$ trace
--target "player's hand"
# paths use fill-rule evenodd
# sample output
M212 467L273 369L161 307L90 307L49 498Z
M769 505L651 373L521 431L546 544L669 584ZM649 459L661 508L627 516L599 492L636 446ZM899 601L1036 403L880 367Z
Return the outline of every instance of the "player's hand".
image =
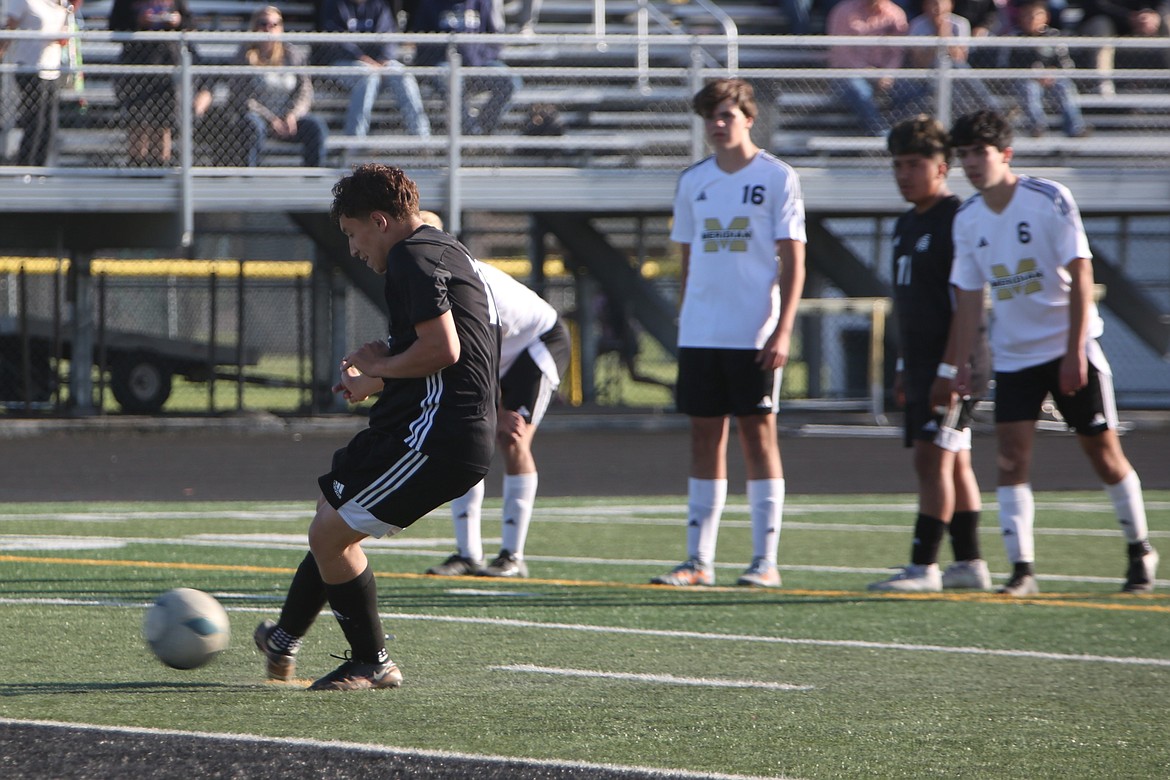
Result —
M363 345L343 359L342 364L343 369L353 366L365 375L379 376L378 366L390 354L389 347L382 341L373 341Z
M499 409L497 419L497 439L503 443L515 443L521 440L525 433L528 425L523 416L513 410Z
M333 391L341 394L349 403L359 403L384 389L384 383L380 378L365 375L354 366L347 366L343 363L341 369L341 378L338 384L334 386Z
M774 333L757 353L756 362L763 370L773 370L784 367L787 363L789 358L790 342L789 336L785 334Z
M1073 395L1088 384L1088 362L1085 354L1082 350L1067 354L1060 361L1059 383L1060 391L1066 395Z
M955 389L957 380L953 380L942 377L936 377L931 385L930 400L932 410L936 413L942 414L957 401L957 393Z

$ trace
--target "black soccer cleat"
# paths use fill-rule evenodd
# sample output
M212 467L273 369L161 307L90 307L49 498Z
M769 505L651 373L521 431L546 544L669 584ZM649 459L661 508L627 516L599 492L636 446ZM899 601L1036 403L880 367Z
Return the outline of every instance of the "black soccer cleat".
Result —
M1126 580L1121 591L1127 593L1148 593L1154 591L1156 571L1159 561L1159 556L1156 550L1151 548L1142 555L1130 557L1126 575Z
M268 641L270 635L277 628L277 624L271 619L266 619L259 624L255 630L253 637L256 647L266 657L266 668L268 679L287 681L293 679L296 666L296 660L295 655L281 653L271 647Z
M331 673L315 681L307 690L316 691L339 691L393 688L399 687L403 681L403 675L394 662L388 658L382 663L361 662L342 656L334 656L345 659L343 663Z

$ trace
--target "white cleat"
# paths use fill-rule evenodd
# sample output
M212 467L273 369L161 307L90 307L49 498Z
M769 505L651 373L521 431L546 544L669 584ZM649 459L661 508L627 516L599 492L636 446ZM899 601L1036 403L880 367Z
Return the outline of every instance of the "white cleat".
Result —
M867 590L877 592L923 593L940 592L943 587L942 576L937 564L922 565L910 564L889 579L869 584Z
M941 581L944 589L971 589L987 591L992 589L992 581L987 562L981 559L975 559L967 561L956 561L950 565L943 571Z

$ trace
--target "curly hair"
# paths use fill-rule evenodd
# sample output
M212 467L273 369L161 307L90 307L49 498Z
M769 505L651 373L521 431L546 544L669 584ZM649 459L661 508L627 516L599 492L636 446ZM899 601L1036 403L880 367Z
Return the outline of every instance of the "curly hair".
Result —
M331 190L334 198L329 214L336 224L342 216L351 218L364 216L376 211L386 212L393 221L402 222L419 212L419 196L417 185L401 169L380 164L370 163L355 167L353 173L339 180Z
M725 78L709 82L693 97L692 106L694 113L703 118L711 117L719 104L728 99L732 99L746 117L754 118L759 114L753 87L746 80L735 78Z
M951 130L951 143L953 147L977 145L984 146L991 146L1001 151L1006 149L1012 145L1013 133L1011 125L1001 114L989 109L982 109L958 118L953 124Z
M887 138L887 149L893 156L911 154L929 158L940 155L948 162L953 154L950 137L940 122L924 113L915 117L901 121L891 129Z

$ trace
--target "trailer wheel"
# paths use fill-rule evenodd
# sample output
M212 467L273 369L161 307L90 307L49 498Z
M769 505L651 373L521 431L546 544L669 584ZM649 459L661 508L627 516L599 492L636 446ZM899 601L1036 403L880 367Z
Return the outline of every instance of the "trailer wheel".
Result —
M123 411L131 413L154 413L159 411L169 397L172 387L172 374L171 369L159 361L157 357L146 355L132 355L114 362L111 371L111 391Z

